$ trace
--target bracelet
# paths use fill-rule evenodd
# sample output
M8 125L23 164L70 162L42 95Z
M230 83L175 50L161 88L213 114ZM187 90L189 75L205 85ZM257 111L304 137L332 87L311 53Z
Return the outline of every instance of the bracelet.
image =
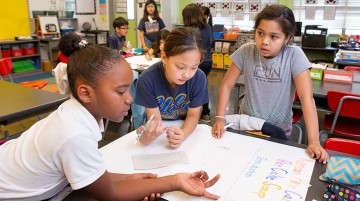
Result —
M225 120L225 117L223 116L215 116L215 118L220 118Z

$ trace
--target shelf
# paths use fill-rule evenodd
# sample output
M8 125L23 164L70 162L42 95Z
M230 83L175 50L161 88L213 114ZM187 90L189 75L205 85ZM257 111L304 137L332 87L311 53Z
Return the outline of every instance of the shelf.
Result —
M22 61L30 60L34 64L34 70L38 70L41 69L41 65L40 44L40 40L38 39L31 39L27 40L20 40L6 41L0 42L0 59L3 58L9 58L13 61L14 73L16 68L18 71L19 70L24 66L20 65L21 66L16 66L14 62L23 63ZM28 68L31 70L32 72L32 68ZM28 54L30 53L34 53L32 54Z

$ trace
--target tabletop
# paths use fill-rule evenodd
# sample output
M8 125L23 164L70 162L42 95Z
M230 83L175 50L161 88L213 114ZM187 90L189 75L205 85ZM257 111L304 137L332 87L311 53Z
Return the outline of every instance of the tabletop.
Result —
M56 93L51 92L33 88L1 80L0 83L0 92L1 96L0 101L0 124L5 125L30 117L50 111L55 109L63 102L68 99L68 96L63 95Z
M139 56L134 56L125 58L125 59L130 65L132 69L139 72L140 73L152 65L156 63L162 59L158 58L154 58L153 56L152 60L147 60L145 57L145 55L137 55Z
M280 200L285 196L291 196L293 200L316 200L322 200L322 194L324 185L317 177L325 172L326 166L317 162L308 156L305 150L305 146L285 141L254 137L243 133L226 132L223 138L215 139L210 134L211 127L204 124L199 124L193 134L188 137L178 149L172 149L168 147L165 135L161 136L148 146L133 143L136 138L136 134L132 132L105 146L100 149L109 172L122 173L151 172L162 176L182 172L193 172L199 170L206 170L211 178L220 173L221 179L207 191L220 195L222 200L236 200L240 197L244 200ZM170 201L183 200L208 200L203 198L192 197L180 192L164 193L163 198ZM160 166L153 169L142 169L138 167L134 169L136 161L132 159L140 155L143 162ZM188 162L176 157L184 152L188 158ZM176 163L171 165L160 165L163 161ZM170 122L164 123L179 125L178 121ZM155 163L154 158L161 159Z

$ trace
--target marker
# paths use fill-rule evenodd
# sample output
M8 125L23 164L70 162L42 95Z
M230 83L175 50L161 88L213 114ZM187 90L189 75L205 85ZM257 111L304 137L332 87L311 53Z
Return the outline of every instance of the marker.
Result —
M146 123L145 122L144 128L137 136L136 141L135 139L134 144L138 143L137 142L143 134L148 126L151 122L154 116L154 114L152 114L152 115Z
M232 122L230 123L225 126L224 125L224 129L230 128L229 127L234 125L234 123Z

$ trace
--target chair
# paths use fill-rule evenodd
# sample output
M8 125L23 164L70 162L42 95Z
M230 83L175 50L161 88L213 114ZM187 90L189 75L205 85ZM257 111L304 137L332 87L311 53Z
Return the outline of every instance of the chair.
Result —
M27 81L19 83L20 85L27 86L35 88L40 89L47 85L48 83L48 81L44 80L36 80L34 81Z
M292 109L293 113L293 117L292 122L293 127L297 128L299 132L298 143L301 144L307 144L307 139L305 130L305 126L304 125L301 121L303 114L302 109L296 108L293 107ZM299 101L299 99L297 93L295 93L294 101Z
M320 133L320 141L322 144L325 142L329 135L341 136L345 138L351 138L356 140L360 140L360 94L352 94L344 92L338 91L328 91L327 96L328 103L329 107L334 113L328 114L325 115L323 129Z
M338 138L330 138L325 141L324 146L325 149L335 151L353 155L358 156L360 156L360 141L348 139Z
M13 80L11 76L12 70L13 70L12 61L10 58L2 58L4 59L0 59L0 77L2 81L6 75L7 76L8 76L11 82L13 82Z
M346 71L351 71L360 72L360 66L345 66L344 69Z

